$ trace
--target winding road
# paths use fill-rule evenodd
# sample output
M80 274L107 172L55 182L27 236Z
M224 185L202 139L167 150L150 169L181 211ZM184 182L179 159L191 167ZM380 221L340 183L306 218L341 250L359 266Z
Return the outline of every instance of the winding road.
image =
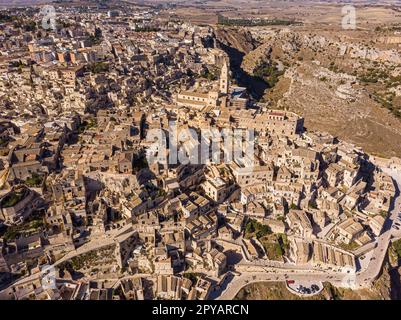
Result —
M266 266L261 266L266 272L243 271L238 275L229 272L219 288L210 293L209 299L224 300L230 300L234 299L241 289L250 283L265 282L276 282L285 281L289 279L301 282L329 282L337 286L349 287L354 289L371 287L370 286L380 273L386 254L389 245L392 238L401 239L401 230L397 230L392 227L393 222L397 219L401 211L401 199L400 195L401 185L401 172L384 168L383 171L391 175L397 186L397 192L393 203L393 207L386 221L381 236L374 242L378 244L372 255L373 259L369 263L366 269L355 274L351 274L329 271L321 271L293 266L286 264L275 265L266 263ZM110 233L107 237L92 241L73 251L68 254L53 265L53 267L73 257L114 243L113 237ZM40 273L36 273L12 283L15 285L20 285L31 281L40 277ZM0 296L4 295L10 290L11 286L5 290L0 292Z
M401 198L400 194L401 186L401 172L385 168L381 168L383 171L391 176L396 184L397 190L390 213L385 222L381 235L376 241L377 245L374 249L372 257L366 269L355 274L351 274L335 272L326 272L311 270L287 269L270 269L266 268L266 272L243 272L239 275L232 275L230 280L223 281L220 289L216 290L210 294L210 299L223 300L230 300L234 299L241 289L250 283L286 281L288 279L299 281L312 281L329 282L337 286L349 287L354 289L365 288L369 288L373 282L379 275L392 237L397 239L401 238L401 230L392 229L393 222L398 219L398 216L401 212Z

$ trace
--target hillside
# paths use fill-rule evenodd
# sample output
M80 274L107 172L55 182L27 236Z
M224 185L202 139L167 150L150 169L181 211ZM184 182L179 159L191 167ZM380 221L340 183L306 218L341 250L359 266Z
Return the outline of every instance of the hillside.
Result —
M299 31L246 28L219 28L216 33L216 37L221 46L230 55L232 71L239 84L248 87L255 99L270 103L272 108L286 109L298 113L306 118L305 125L308 130L316 130L328 132L333 135L362 147L367 152L384 157L401 156L401 114L401 56L394 50L384 44L376 45L378 49L372 50L364 40L365 34L356 33L346 37L340 34L332 34L324 31L313 33ZM285 71L282 76L275 77L270 82L268 73L261 79L257 73L261 67L281 65ZM373 34L378 42L378 35Z

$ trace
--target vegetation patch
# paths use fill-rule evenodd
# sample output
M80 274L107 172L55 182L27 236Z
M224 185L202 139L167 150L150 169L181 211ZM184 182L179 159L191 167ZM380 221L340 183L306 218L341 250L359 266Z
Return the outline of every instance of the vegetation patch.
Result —
M245 227L245 238L248 239L255 237L259 239L263 237L272 233L270 229L267 225L264 225L253 219L250 219L247 223Z
M254 73L253 71L254 76L259 78L265 82L268 86L270 88L274 87L279 80L280 76L284 74L284 70L278 70L277 63L263 62L255 68Z
M185 272L184 274L183 272L183 277L189 279L194 285L197 281L197 279L200 275L199 273L189 272Z
M99 61L88 65L87 68L91 73L96 74L107 72L109 71L109 64L103 61Z
M246 26L250 27L257 26L283 26L298 25L302 25L302 22L297 21L293 20L273 19L232 19L225 17L221 15L218 15L218 24L228 26Z
M347 244L343 243L338 246L344 250L349 251L357 250L356 249L360 247L359 246L355 241L354 241L349 244Z
M285 234L279 234L275 235L271 234L258 239L262 244L266 252L266 254L269 260L282 261L284 255L288 252L289 248L289 245L287 237Z
M22 223L23 224L18 225L8 226L3 230L3 234L2 236L4 240L9 241L15 240L17 238L21 236L28 236L39 232L43 230L44 230L45 225L42 217L36 214L32 216Z
M40 187L42 184L44 179L43 176L40 175L36 173L33 173L32 176L25 181L26 184L31 187Z
M399 240L394 242L391 245L391 249L396 255L399 260L401 257L401 240Z
M93 128L95 128L97 127L97 123L95 119L88 119L90 120L85 120L83 121L78 129L78 133L82 133Z
M25 197L26 193L24 190L20 192L16 191L12 191L2 199L1 203L1 207L3 208L7 208L15 206L18 203Z

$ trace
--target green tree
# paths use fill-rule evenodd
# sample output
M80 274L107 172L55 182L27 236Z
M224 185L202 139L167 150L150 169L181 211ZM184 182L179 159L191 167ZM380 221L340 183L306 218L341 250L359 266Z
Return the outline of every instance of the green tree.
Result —
M255 232L255 228L254 227L253 222L252 220L248 222L246 226L246 233L251 233Z
M277 256L282 257L283 255L283 251L279 243L276 243L275 246L275 251Z

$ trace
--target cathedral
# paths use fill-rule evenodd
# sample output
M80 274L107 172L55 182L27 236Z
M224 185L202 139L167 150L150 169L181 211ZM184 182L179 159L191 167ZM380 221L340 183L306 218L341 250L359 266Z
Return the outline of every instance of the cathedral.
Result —
M227 98L229 93L230 87L229 67L227 61L225 61L222 66L220 76L219 83L214 84L211 90L206 91L194 90L183 91L178 94L176 99L177 105L179 107L183 106L192 108L202 110L208 107L214 108L227 106Z

